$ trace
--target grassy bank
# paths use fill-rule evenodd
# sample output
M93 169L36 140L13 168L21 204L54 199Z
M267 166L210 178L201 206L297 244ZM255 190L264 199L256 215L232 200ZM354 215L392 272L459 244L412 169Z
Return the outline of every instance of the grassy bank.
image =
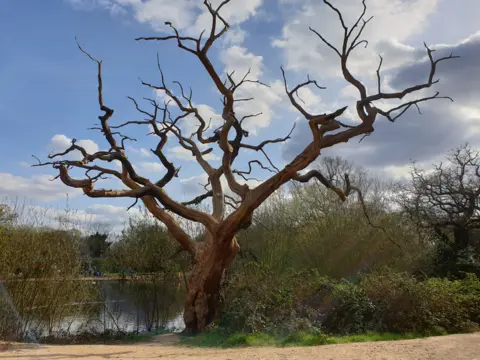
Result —
M344 336L329 336L322 333L306 332L298 332L285 336L276 336L264 333L247 334L241 333L227 333L217 330L193 336L186 336L182 337L181 343L188 346L209 347L221 347L226 348L244 346L308 346L349 343L356 342L365 342L386 341L405 340L425 337L428 335L416 333L408 333L402 334L398 333L380 333L370 332L363 334ZM434 334L437 335L446 335L444 334Z

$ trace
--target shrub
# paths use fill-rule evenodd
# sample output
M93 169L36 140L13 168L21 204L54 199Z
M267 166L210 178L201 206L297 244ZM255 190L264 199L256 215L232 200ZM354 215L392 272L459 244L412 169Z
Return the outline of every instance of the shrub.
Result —
M363 287L357 285L347 281L342 281L334 286L331 295L329 312L322 326L335 334L351 334L362 333L366 331L376 329L378 326L376 320L377 309L375 305L367 295Z
M382 319L381 324L384 331L408 332L437 333L443 329L448 332L455 332L469 330L477 326L478 322L480 295L478 288L480 284L480 280L473 276L468 276L463 280L452 281L445 279L438 279L432 278L425 281L418 281L405 274L388 274L365 276L361 284L368 296L376 306L378 317Z
M359 281L354 283L346 280L337 281L318 276L315 271L303 272L286 272L286 275L279 276L257 264L244 269L239 273L230 277L225 290L225 297L220 325L231 331L241 331L247 333L262 331L282 336L290 334L323 330L327 334L343 335L369 332L416 333L430 335L437 335L454 332L470 331L479 327L480 321L480 280L474 275L467 276L462 280L454 280L431 278L422 282L407 274L400 274L386 271L362 276Z
M272 271L254 263L250 263L243 271L236 274L231 277L224 288L223 295L223 307L222 316L220 320L220 325L236 331L249 332L264 331L267 329L274 330L278 325L288 321L292 316L294 309L294 295L293 286L290 279L276 276Z

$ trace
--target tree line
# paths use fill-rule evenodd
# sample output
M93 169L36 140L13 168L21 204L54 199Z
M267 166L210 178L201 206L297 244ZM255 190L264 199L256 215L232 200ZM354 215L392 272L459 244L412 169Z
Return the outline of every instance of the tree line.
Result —
M463 145L448 154L445 162L426 170L414 164L409 178L395 183L375 176L341 158L325 158L315 166L336 186L341 186L346 172L361 191L362 197L350 197L344 202L320 183L292 184L289 188L275 193L255 214L251 226L237 234L241 249L237 258L222 279L221 305L212 326L220 326L231 330L252 331L279 329L286 332L307 328L339 333L375 330L402 331L458 331L472 328L479 324L480 274L480 238L478 231L480 224L480 156L470 145ZM84 235L74 230L28 227L15 222L18 217L8 206L2 206L0 218L0 278L4 280L55 278L61 280L56 286L45 287L42 291L26 281L7 284L14 308L26 319L35 315L30 310L42 304L56 304L91 300L93 292L75 290L69 279L90 275L85 264L90 263L103 274L129 279L146 279L155 285L155 292L145 289L143 302L149 306L167 290L157 282L167 280L175 287L187 290L187 277L194 264L163 225L151 217L132 218L114 242L100 232ZM66 314L49 305L44 315L53 324L53 319ZM178 296L169 295L163 302L179 302ZM195 237L202 238L200 231L185 228ZM451 301L457 306L446 306Z

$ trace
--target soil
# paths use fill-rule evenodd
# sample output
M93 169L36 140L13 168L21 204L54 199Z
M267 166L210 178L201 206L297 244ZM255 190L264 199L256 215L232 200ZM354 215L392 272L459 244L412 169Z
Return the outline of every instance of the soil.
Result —
M460 360L480 360L480 333L474 333L401 341L360 343L306 347L273 348L269 347L256 348L214 349L187 347L178 345L178 338L174 336L163 335L155 338L152 342L146 343L111 345L103 345L49 346L30 344L12 344L0 343L0 360L19 360L34 359L57 360L71 359L94 360L112 359L133 360L143 359L204 360L258 360L262 359L281 360L319 359L326 360L447 360L455 359Z

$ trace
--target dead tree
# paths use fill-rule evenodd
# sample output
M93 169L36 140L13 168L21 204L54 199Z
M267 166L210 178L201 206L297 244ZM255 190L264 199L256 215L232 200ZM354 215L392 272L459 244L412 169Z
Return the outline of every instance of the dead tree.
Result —
M249 79L249 72L239 81L235 81L230 72L224 80L209 58L209 49L230 27L221 15L221 9L230 2L225 0L215 9L207 0L203 3L211 15L211 28L196 38L180 34L172 22L165 23L172 29L172 35L160 37L143 37L135 40L162 41L174 40L182 50L198 59L223 99L222 126L209 134L209 123L192 103L192 93L184 91L184 87L179 83L179 95L175 95L167 85L160 67L161 82L159 86L141 81L143 85L162 92L177 106L182 115L172 117L167 103L162 105L150 99L151 111L141 108L135 100L131 99L139 112L148 119L128 122L114 126L109 123L114 111L104 104L102 89L102 62L79 48L98 65L98 100L101 112L99 129L109 144L107 150L90 154L73 140L71 146L63 152L49 156L51 160L37 165L51 165L58 170L61 181L68 186L83 189L84 194L93 198L127 197L140 199L153 216L165 224L171 234L194 259L194 264L188 278L188 293L185 300L184 317L187 331L199 332L217 316L220 284L225 269L231 264L240 248L234 235L251 224L254 211L276 190L289 181L307 182L316 179L333 191L344 201L355 188L351 186L347 176L344 189L333 184L317 170L300 173L319 156L322 150L357 137L371 134L374 130L374 122L379 114L392 122L411 107L431 99L440 99L439 94L407 102L384 111L373 104L376 100L399 99L420 90L429 88L439 80L434 80L437 64L454 56L433 59L433 50L426 48L431 67L425 83L396 92L382 92L379 84L377 93L368 96L366 86L351 73L347 65L350 54L360 45L368 42L359 38L370 19L365 20L366 6L363 0L363 10L351 27L347 27L340 11L328 1L323 1L338 18L343 30L343 40L339 47L334 46L315 30L310 28L324 44L337 54L345 80L357 89L359 98L355 107L360 123L347 124L338 120L347 107L328 113L309 113L297 100L297 93L302 87L313 86L323 89L311 78L293 87L288 86L285 71L281 68L286 93L291 103L303 116L309 125L312 137L304 150L282 169L275 169L267 155L266 149L273 144L287 141L290 137L266 140L256 145L249 144L244 141L248 134L243 127L243 119L236 117L235 108L240 100L237 90L247 83L263 84L256 79ZM179 175L179 171L167 157L164 150L166 143L172 138L192 154L208 176L209 191L186 203L175 201L163 188ZM153 152L167 172L160 180L153 180L139 175L127 157L124 142L131 139L118 130L133 125L151 126L159 141ZM255 150L267 159L272 175L257 186L251 187L239 181L238 177L250 173L254 165L266 169L259 159L250 161L248 170L234 169L234 163L240 151ZM177 223L171 213L204 226L203 241L194 241ZM95 188L95 182L104 175L116 177L124 184L125 189L113 190ZM199 126L193 134L183 134L179 125L188 116L193 117ZM216 145L222 155L220 167L214 168L205 157ZM81 161L55 160L75 150L84 154ZM211 198L212 212L207 213L190 206ZM75 179L68 174L71 168L85 169L85 179ZM118 171L98 164L116 160L122 164L122 170ZM234 202L227 197L220 178L225 177L229 190L237 196ZM226 211L226 204L233 205L233 211ZM380 65L376 73L380 80Z
M471 252L467 250L475 247L480 227L480 154L467 144L451 151L447 157L447 164L441 163L435 166L431 172L427 172L416 165L412 167L410 183L400 187L398 202L404 212L421 228L433 230L440 242L441 258L436 260L442 265L438 270L444 276L463 269L480 273L478 263L477 267L468 265L473 259L461 259Z

